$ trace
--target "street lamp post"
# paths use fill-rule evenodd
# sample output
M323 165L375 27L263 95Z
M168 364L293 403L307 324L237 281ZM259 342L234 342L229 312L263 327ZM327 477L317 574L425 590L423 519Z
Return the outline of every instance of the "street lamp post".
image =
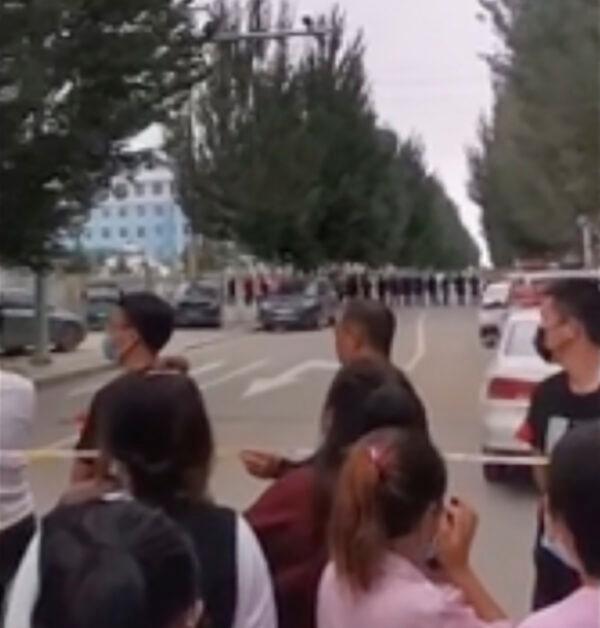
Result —
M589 268L593 267L594 263L593 238L593 233L592 224L588 216L580 215L576 221L581 232L581 241L583 261L584 267Z

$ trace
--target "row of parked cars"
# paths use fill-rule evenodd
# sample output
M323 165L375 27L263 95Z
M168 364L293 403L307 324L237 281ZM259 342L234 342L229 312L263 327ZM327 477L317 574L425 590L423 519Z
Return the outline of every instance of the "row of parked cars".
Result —
M526 417L533 392L539 383L556 372L558 367L543 360L535 349L535 338L541 322L539 304L541 291L549 283L560 278L593 278L600 281L600 271L554 271L511 274L502 282L490 284L485 290L479 312L479 332L482 343L487 348L495 351L486 373L482 394L483 412L483 428L482 445L485 453L513 456L527 455L531 453L529 446L517 439L516 434ZM490 481L499 481L510 475L510 465L491 465L484 465L484 476Z

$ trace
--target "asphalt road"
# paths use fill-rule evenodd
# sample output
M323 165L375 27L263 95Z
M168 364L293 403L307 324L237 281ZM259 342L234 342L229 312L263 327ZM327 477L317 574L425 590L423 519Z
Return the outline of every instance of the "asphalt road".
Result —
M190 354L192 373L204 391L220 451L212 491L219 501L242 509L253 501L263 485L247 476L237 458L239 448L251 446L290 452L313 447L317 439L318 419L325 392L336 368L332 332L326 330L321 332L225 334L222 341ZM426 402L435 439L442 450L448 452L478 452L480 447L480 392L483 374L489 355L478 343L475 310L455 309L403 310L399 316L399 332L394 351L395 362L407 370ZM531 549L534 530L536 498L532 490L510 486L489 485L484 481L479 465L450 464L451 493L465 498L475 506L482 519L474 553L474 563L487 584L514 617L520 617L527 611L532 581ZM91 378L83 378L41 389L34 447L68 446L74 437L73 416L88 404L94 390L111 376L106 374ZM38 461L32 465L31 476L40 511L45 510L55 502L66 482L68 466L64 461Z

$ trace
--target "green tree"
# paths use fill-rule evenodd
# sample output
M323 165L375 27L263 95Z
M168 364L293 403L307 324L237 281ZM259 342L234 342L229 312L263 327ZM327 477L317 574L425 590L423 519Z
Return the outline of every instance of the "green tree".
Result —
M485 228L494 259L502 264L522 256L566 255L576 249L578 241L577 217L581 215L598 218L600 210L600 74L597 67L600 54L600 5L594 0L480 0L492 21L505 49L489 58L495 84L496 102L492 119L482 123L479 146L470 152L471 172L471 196L483 208Z
M45 266L58 250L65 230L85 216L94 195L122 166L134 166L138 159L124 152L125 141L154 122L161 122L185 98L190 85L200 79L205 71L199 39L194 35L187 1L175 3L168 0L96 0L90 3L77 0L12 0L0 4L0 221L0 256L5 262L35 266Z
M317 40L310 40L292 54L289 43L282 40L260 45L242 41L219 47L214 53L210 76L195 93L184 115L171 126L170 149L176 162L181 202L195 229L211 238L236 240L263 259L291 262L308 269L324 262L357 261L376 265L396 260L425 262L449 259L444 237L457 238L456 251L472 251L473 244L464 230L448 227L458 216L438 181L432 188L421 150L412 140L402 141L392 132L378 126L363 62L364 45L360 35L345 42L343 16L335 10L316 24L332 33ZM253 0L246 12L223 0L214 6L223 28L235 32L247 28L263 30L271 28L272 5L265 0ZM279 29L291 27L287 3L281 3L276 23ZM433 233L428 240L420 233L432 229Z

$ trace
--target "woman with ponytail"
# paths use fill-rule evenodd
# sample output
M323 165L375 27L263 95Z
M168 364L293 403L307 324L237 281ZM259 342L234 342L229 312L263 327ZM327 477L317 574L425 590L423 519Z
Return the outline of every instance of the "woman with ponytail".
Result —
M210 628L276 628L276 617L271 580L263 553L248 523L231 509L216 505L209 497L208 488L214 455L213 434L203 399L196 383L187 375L173 372L152 371L126 375L109 384L96 395L93 408L102 426L100 437L102 452L108 467L127 493L139 500L164 512L184 530L192 541L203 575L202 588Z
M454 499L444 507L447 477L444 462L426 434L415 431L387 429L374 432L363 439L353 448L340 473L330 524L330 549L332 561L324 573L319 592L318 628L509 628L505 615L488 594L469 566L469 551L476 529L476 516L466 505Z
M349 449L359 438L373 430L387 426L417 430L426 434L427 428L421 405L392 367L381 360L361 359L343 367L336 375L326 398L322 427L321 443L314 457L290 471L270 486L248 512L248 517L263 547L274 578L276 598L281 628L314 628L316 624L316 604L319 581L327 560L327 528L337 476Z

